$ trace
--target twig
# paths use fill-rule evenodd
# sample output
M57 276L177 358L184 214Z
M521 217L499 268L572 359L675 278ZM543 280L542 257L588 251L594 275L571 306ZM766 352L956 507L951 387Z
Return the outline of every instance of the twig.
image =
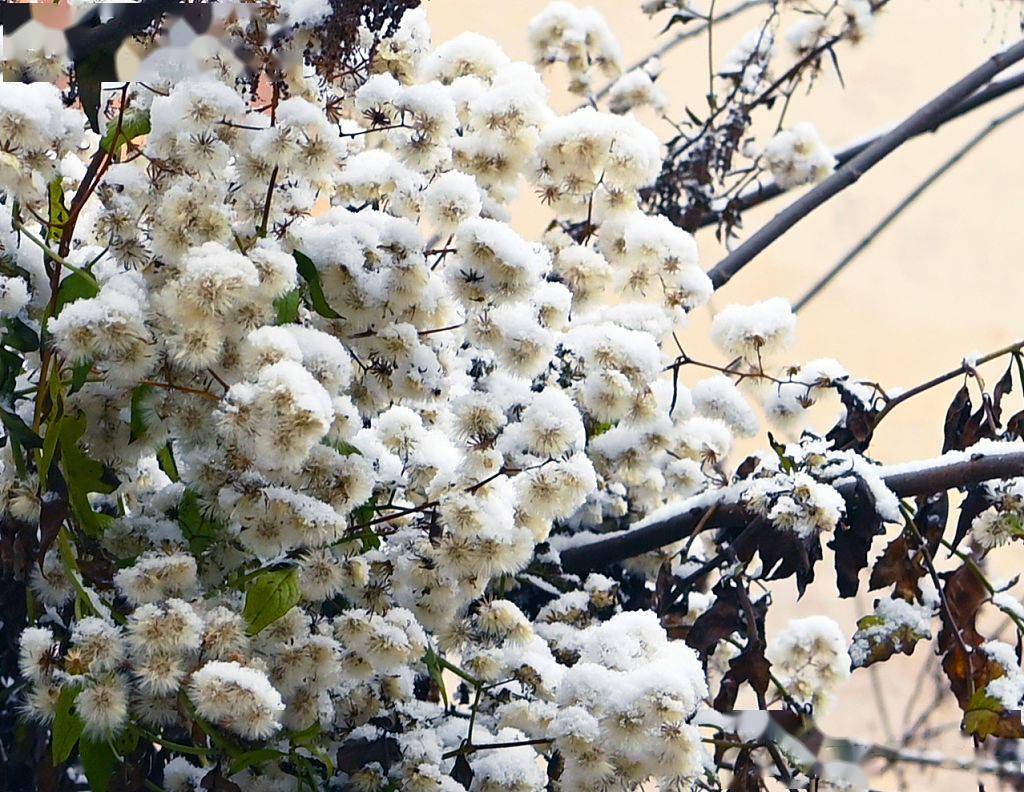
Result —
M944 113L939 118L930 128L923 130L917 134L933 133L947 123L963 116L1024 86L1024 73L998 81L994 81ZM789 188L780 187L777 182L770 182L750 189L739 195L731 204L731 208L741 212L771 200L787 192ZM851 145L835 153L837 166L842 166L862 152L879 139L884 132L871 138ZM710 214L700 222L698 227L704 227L716 224L720 220L716 214Z
M1021 351L1024 347L1024 340L1020 340L995 351L973 360L969 363L965 360L960 366L901 393L889 399L884 407L874 419L872 428L877 427L884 417L898 405L921 393L967 373L978 366L1009 354Z
M1024 104L1011 111L993 119L983 128L973 136L909 193L866 235L796 302L793 308L794 312L798 312L812 300L841 272L861 253L903 212L933 184L946 173L995 130L1024 111Z
M934 127L944 113L968 97L997 74L1024 58L1024 39L997 53L909 116L894 129L878 137L860 153L838 169L830 176L784 209L708 272L714 287L720 288L767 247L814 210L848 187L857 182L866 172L912 137Z
M697 37L706 31L710 23L719 24L751 8L763 5L774 5L775 0L744 0L710 19L702 22L678 34L659 47L624 69L622 73L627 73L641 67L650 60L664 55L686 40ZM605 97L610 91L615 82L614 80L609 82L591 97L596 102ZM589 101L581 104L577 109L581 109L590 105Z

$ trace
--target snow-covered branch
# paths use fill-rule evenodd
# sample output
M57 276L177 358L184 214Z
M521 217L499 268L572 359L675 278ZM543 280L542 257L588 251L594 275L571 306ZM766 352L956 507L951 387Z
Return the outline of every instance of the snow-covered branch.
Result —
M702 494L652 513L629 529L564 549L561 553L562 566L567 571L581 573L657 549L690 536L695 529L710 530L747 524L753 518L740 502L744 486L738 485ZM910 497L934 493L981 482L1024 475L1024 444L986 444L971 450L950 452L935 459L879 468L878 474L889 490L899 497ZM836 490L849 495L857 484L853 478L837 483Z

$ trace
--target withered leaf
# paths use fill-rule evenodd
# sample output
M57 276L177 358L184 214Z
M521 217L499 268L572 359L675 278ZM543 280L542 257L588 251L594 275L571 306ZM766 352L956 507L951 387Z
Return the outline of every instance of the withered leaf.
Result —
M877 510L874 497L866 482L859 477L852 493L846 497L846 515L837 527L835 534L829 545L834 550L838 589L841 597L850 597L856 594L859 586L859 572L867 566L868 556L874 537L884 532L882 519Z
M964 383L955 395L947 410L944 422L944 438L942 452L945 453L950 450L964 448L962 436L963 431L971 417L972 404L968 387Z

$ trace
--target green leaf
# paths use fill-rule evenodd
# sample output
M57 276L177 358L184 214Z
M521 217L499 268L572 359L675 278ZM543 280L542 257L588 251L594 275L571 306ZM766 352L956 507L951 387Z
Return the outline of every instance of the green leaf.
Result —
M781 466L784 472L792 472L795 468L795 464L792 458L786 455L785 450L785 445L777 441L770 431L768 435L769 444L779 458Z
M161 448L157 453L157 457L158 463L161 469L172 481L177 482L180 478L171 445L168 443Z
M343 440L334 441L329 443L340 455L348 456L354 454L361 455L362 453L357 447Z
M0 393L9 397L13 394L17 386L17 379L20 374L23 367L23 361L21 357L8 349L0 348Z
M47 432L43 442L41 459L39 467L39 476L41 480L46 480L57 446L62 428L63 417L58 417L55 421L49 422L47 428Z
M90 360L73 367L69 390L69 394L74 394L84 386L92 369L93 364Z
M87 737L82 737L79 744L79 756L86 776L89 782L91 792L105 792L109 789L112 778L120 763L109 742L92 740Z
M0 406L0 421L6 428L11 439L22 447L33 448L42 448L43 440L15 413Z
M62 426L60 438L60 447L72 509L82 527L92 536L100 536L112 518L107 515L98 514L93 510L89 501L88 494L94 492L109 494L116 489L117 483L111 480L102 464L88 457L80 446L80 441L85 431L86 425L85 418L81 416L77 417L65 416Z
M1024 727L1022 723L1020 710L1007 710L998 699L986 693L984 688L975 691L964 714L962 727L966 733L982 739L992 736L1008 739L1017 739L1024 738Z
M222 526L208 519L204 516L200 507L198 495L195 491L186 489L183 495L178 508L178 517L183 536L189 541L191 551L195 554L201 553L216 541L222 533Z
M62 237L64 224L69 218L69 213L64 204L64 192L61 178L58 177L49 183L48 188L49 212L49 220L47 234L47 241L51 243L59 243Z
M289 741L293 746L309 746L314 745L321 733L321 728L319 722L315 722L301 731L293 732L288 735Z
M84 723L74 710L74 704L81 688L68 686L61 689L58 699L52 729L52 758L54 766L64 763L68 758L84 730Z
M352 512L352 527L360 528L360 532L354 537L361 540L364 553L381 547L380 537L373 531L372 526L368 525L373 519L376 513L375 508L377 501L377 495L372 495L368 501Z
M255 635L281 617L300 601L300 592L298 570L293 567L285 569L271 570L261 573L254 578L247 589L243 613L243 617L249 625L248 630L249 635Z
M435 684L439 690L443 700L446 711L449 706L449 702L443 677L443 672L437 656L430 648L424 656L423 661L427 669L429 677Z
M16 318L5 320L6 331L3 337L3 341L8 347L23 352L37 351L40 347L39 338L35 331L21 320Z
M121 121L120 131L115 142L115 134L118 130L118 125L116 119L109 124L100 142L101 149L110 153L112 146L120 149L120 146L126 144L137 137L148 134L151 130L150 116L147 111L141 112L130 112L125 114Z
M78 272L73 272L62 280L59 288L53 316L57 316L66 305L79 299L88 299L94 297L98 294L98 288L95 282Z
M244 752L235 757L230 766L228 773L229 777L246 769L258 766L272 760L287 756L287 754L274 749L264 748Z
M143 384L138 386L132 391L130 413L130 437L132 441L142 438L147 434L148 428L146 421L146 414L150 411L149 402L153 390L151 386Z
M276 314L276 324L281 325L292 324L298 322L298 310L301 303L301 290L297 288L288 292L274 301L274 306Z
M293 254L297 264L297 269L302 278L308 283L310 300L315 311L326 318L336 319L341 317L328 303L324 295L318 270L312 260L304 254L296 250Z

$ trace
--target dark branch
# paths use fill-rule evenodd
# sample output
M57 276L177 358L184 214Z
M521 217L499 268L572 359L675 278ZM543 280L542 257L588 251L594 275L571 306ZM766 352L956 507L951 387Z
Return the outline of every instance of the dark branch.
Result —
M815 297L884 231L887 227L933 184L952 168L972 150L1000 126L1023 112L1024 106L1020 106L993 119L972 137L921 182L890 211L811 288L793 305L794 312L798 312L803 308Z
M963 459L963 452L955 452L930 464L924 464L903 470L898 468L882 476L887 487L899 498L930 494L985 481L1024 476L1024 451L1018 449L1002 453L977 454ZM662 520L646 521L641 527L617 533L589 543L561 551L562 568L568 572L579 573L601 568L609 564L652 551L690 536L714 501L710 499L703 499L694 506ZM703 531L745 525L754 518L738 503L718 503L715 513L703 526ZM856 483L853 479L835 487L845 495L851 495Z
M1024 39L996 54L908 117L894 129L874 139L862 151L836 170L833 174L784 209L708 272L714 286L717 290L772 243L807 215L843 190L855 183L869 170L911 138L935 127L943 115L962 102L1000 72L1024 58Z
M943 113L941 118L929 129L923 130L920 134L933 133L946 124L963 116L1024 86L1024 73L998 81L994 81L954 107ZM780 187L777 183L772 182L754 187L737 197L732 204L736 211L741 212L771 200L787 192L787 188ZM841 167L876 141L882 135L879 135L851 145L835 153L837 167ZM716 224L718 219L717 215L710 214L700 223L699 228Z

